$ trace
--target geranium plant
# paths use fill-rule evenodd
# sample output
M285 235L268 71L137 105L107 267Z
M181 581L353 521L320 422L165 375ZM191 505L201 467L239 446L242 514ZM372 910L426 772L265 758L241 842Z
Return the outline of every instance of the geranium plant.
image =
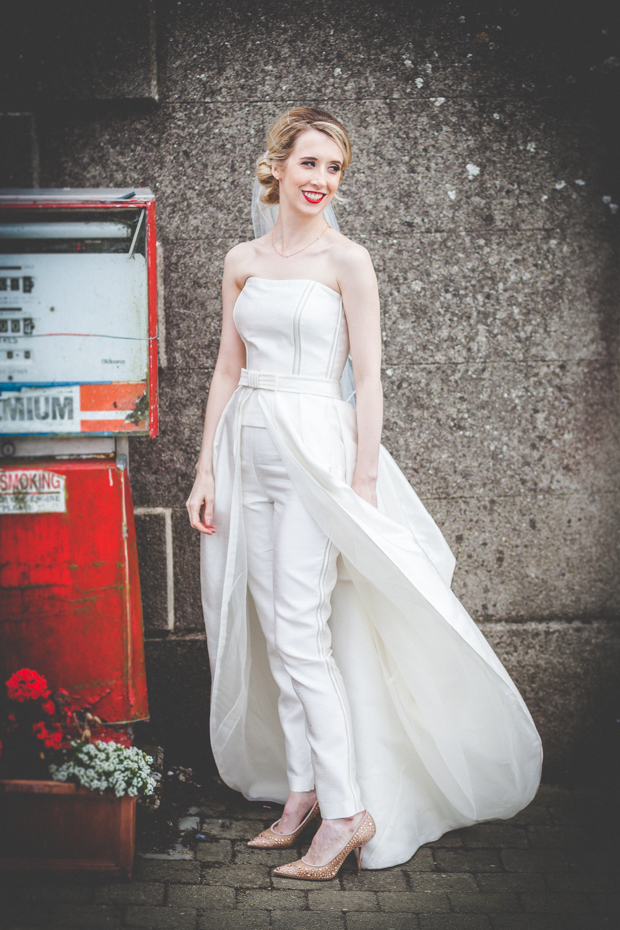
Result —
M68 692L51 693L45 678L32 669L23 669L14 673L7 681L5 694L0 696L0 775L10 778L48 778L47 768L53 752L61 747L63 739L63 723L67 723L69 712L66 706Z
M88 709L77 709L71 704L68 692L62 689L52 693L45 678L32 669L20 669L7 680L5 694L0 696L0 778L40 779L69 780L93 790L112 791L117 797L153 793L156 784L150 765L153 760L131 744L128 734L108 726Z

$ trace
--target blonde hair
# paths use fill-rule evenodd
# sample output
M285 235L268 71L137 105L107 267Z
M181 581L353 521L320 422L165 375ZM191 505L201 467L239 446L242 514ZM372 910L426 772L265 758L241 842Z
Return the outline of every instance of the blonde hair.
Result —
M267 142L267 151L258 159L256 171L257 177L264 190L261 199L265 204L274 205L279 203L279 181L273 176L272 169L274 163L284 164L288 159L297 137L303 132L309 129L315 129L325 133L340 147L343 156L342 177L352 158L351 144L346 128L327 111L306 107L297 107L287 111L278 118L269 130Z

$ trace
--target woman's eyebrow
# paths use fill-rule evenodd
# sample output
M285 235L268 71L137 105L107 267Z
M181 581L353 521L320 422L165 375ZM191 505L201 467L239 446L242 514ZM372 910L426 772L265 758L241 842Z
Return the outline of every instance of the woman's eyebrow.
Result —
M319 160L318 156L305 155L307 156L300 156L300 161L307 160ZM336 159L330 159L329 162L337 164L341 166L343 161Z

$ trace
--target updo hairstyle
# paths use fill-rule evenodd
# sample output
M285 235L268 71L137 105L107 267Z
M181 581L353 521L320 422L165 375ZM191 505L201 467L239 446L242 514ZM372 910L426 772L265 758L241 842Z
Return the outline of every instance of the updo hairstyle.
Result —
M256 171L258 179L264 189L261 199L265 204L274 205L279 204L279 183L272 173L272 166L276 163L284 164L289 157L297 137L303 132L309 129L315 129L325 133L340 147L343 156L342 177L352 158L351 144L347 131L343 125L327 111L306 107L297 107L287 111L278 118L270 129L267 142L268 146L267 151L258 159Z

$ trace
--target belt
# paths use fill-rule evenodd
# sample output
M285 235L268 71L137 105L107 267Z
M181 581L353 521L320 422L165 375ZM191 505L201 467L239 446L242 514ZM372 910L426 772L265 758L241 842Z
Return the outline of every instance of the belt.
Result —
M239 385L262 390L289 392L307 394L314 394L342 399L340 382L336 380L274 373L242 368Z

